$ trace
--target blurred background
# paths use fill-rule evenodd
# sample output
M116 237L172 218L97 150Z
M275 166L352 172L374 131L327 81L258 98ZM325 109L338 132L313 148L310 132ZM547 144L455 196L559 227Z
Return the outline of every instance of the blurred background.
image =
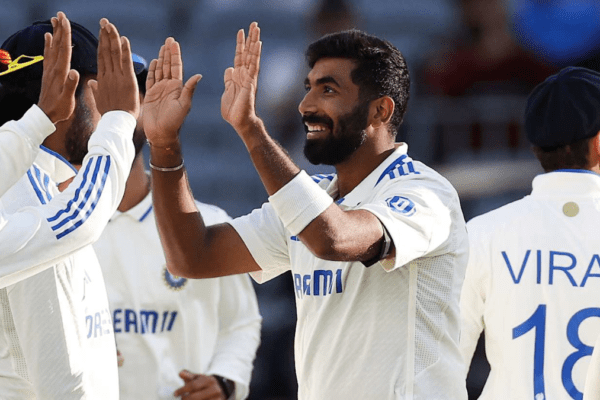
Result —
M302 155L304 136L297 107L304 93L303 81L308 71L303 53L308 44L326 33L354 27L391 41L405 55L412 78L411 99L398 141L407 141L411 156L435 168L458 188L466 220L529 194L532 177L542 172L530 150L522 129L522 115L527 93L546 77L569 64L598 69L600 57L600 3L595 0L185 0L24 0L14 1L0 0L3 17L0 27L0 40L35 21L47 19L61 11L96 34L100 17L107 17L131 40L133 51L151 61L167 36L173 36L181 43L186 76L201 72L203 76L195 95L194 106L183 128L184 156L194 195L198 200L218 205L234 217L246 214L268 199L243 145L233 130L221 118L219 109L224 70L232 64L236 31L258 20L263 43L257 107L271 134L287 149L299 165L310 173L331 172L331 168L307 164ZM293 400L296 392L292 349L295 320L294 297L291 278L287 273L263 285L255 285L264 322L262 341L255 364L250 400ZM470 398L477 398L489 370L480 342L468 380Z

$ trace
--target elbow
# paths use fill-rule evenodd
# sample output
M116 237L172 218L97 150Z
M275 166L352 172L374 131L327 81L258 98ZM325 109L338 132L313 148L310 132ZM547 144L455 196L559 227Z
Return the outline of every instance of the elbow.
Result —
M309 240L302 240L307 247L316 257L324 260L333 261L342 261L343 257L342 258L343 250L339 247L339 242L330 237L324 238L312 238Z

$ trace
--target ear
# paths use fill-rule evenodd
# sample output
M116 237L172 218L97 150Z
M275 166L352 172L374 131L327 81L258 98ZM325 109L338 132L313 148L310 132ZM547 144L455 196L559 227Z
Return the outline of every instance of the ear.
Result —
M395 109L395 105L394 101L391 97L387 96L383 96L371 102L371 125L375 128L385 125L389 122L393 114Z
M593 146L594 152L600 156L600 130L593 139Z

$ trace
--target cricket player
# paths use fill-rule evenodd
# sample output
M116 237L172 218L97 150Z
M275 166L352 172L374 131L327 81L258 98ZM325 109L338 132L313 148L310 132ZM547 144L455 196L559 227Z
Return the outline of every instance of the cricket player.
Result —
M29 251L62 246L62 241L81 228L89 229L88 219L98 219L91 227L102 230L97 224L109 218L97 214L114 212L113 205L122 193L124 181L130 169L133 156L132 134L140 107L128 40L119 37L116 27L105 20L101 21L100 42L86 29L67 20L61 12L57 18L34 24L16 33L3 43L2 48L14 58L24 55L35 59L43 52L46 34L59 24L72 39L72 54L60 54L69 58L80 84L74 112L44 141L44 145L28 172L0 198L3 213L17 215L19 224L6 239L19 251L2 258L0 269L17 271L28 264L36 256ZM101 271L91 246L86 246L68 257L63 257L51 267L1 289L0 340L0 391L2 399L118 399L118 381L115 344L107 298ZM13 96L36 101L35 88L40 84L41 68L34 63L1 76L5 101ZM64 194L59 194L57 184L75 176L74 162L83 163L83 171ZM68 202L56 202L51 199L68 194L72 197ZM42 126L50 122L38 116L37 125ZM38 244L45 239L46 248ZM91 135L95 127L98 134Z
M594 344L600 332L600 242L596 236L600 221L600 112L600 74L583 68L568 67L539 84L529 95L525 111L525 128L527 136L545 173L534 178L532 193L524 198L472 219L467 225L470 239L470 256L461 299L462 324L460 345L465 361L469 365L481 332L485 333L486 352L491 370L480 399L582 399L587 369Z
M157 62L151 64L143 115L145 129L150 145L154 210L169 269L175 275L193 278L206 278L249 272L260 283L291 269L298 317L295 339L295 360L300 400L395 399L467 399L467 395L459 346L459 298L468 256L467 235L457 193L445 178L407 154L407 144L394 142L405 111L409 93L409 78L405 60L399 51L388 42L355 30L326 35L309 46L307 53L310 70L305 81L306 95L298 107L307 133L304 152L311 163L335 165L337 173L310 177L298 168L283 149L271 138L254 109L261 49L259 25L252 23L246 40L243 29L238 32L234 66L225 71L221 113L243 141L267 191L270 200L258 210L227 223L208 226L189 189L177 134L189 106L188 88L197 77L182 85L180 48L174 40L168 39ZM160 103L152 99L151 92L171 89L173 101Z
M253 363L260 340L261 317L253 287L247 274L202 280L192 280L176 276L168 272L156 225L150 190L150 176L145 170L142 150L145 140L141 118L139 118L134 137L136 156L121 203L94 247L104 274L117 344L121 359L119 367L120 395L122 399L173 399L176 391L178 396L187 393L189 397L242 400L248 396ZM222 209L196 201L209 225L232 220ZM134 54L134 61L141 95L143 99L147 70L144 59Z

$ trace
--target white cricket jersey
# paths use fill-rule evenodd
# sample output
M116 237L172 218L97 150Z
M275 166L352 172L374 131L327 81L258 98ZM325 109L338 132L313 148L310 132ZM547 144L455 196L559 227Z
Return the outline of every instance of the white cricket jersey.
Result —
M251 275L260 283L291 269L295 289L298 318L295 339L295 356L300 400L372 399L385 400L432 400L467 399L467 394L458 344L459 328L459 297L468 255L467 235L458 197L450 183L430 168L408 157L406 144L402 144L349 194L336 202L343 210L367 209L379 218L390 234L396 249L395 259L377 263L368 268L359 262L336 262L318 259L298 239L286 230L269 203L248 215L235 219L232 223L262 270ZM337 194L337 177L332 175L313 177L334 199Z
M600 222L600 176L589 171L563 170L540 175L535 178L531 195L473 219L467 224L470 238L470 256L461 301L462 330L460 344L467 366L472 357L480 334L485 328L486 354L492 368L480 399L581 399L589 360L596 339L600 333L600 240L597 233Z
M49 135L55 131L55 127L38 106L34 104L19 121L8 121L0 127L0 170L2 174L0 178L0 196L2 196L27 170L32 164L44 139Z
M132 137L136 122L132 115L123 111L112 111L104 114L88 144L88 154L84 160L82 169L68 189L50 199L45 192L49 184L44 179L37 182L39 188L38 205L25 207L8 214L3 208L0 199L0 289L29 277L58 262L71 253L90 244L98 238L103 228L121 200L134 155ZM31 118L48 119L42 114ZM41 120L29 126L42 125ZM31 179L39 179L36 175Z
M585 385L583 393L583 400L600 400L600 334L595 343L593 352L590 361L586 376Z
M118 398L118 380L116 350L107 297L101 270L92 248L88 245L49 268L0 290L0 302L2 309L0 328L2 339L0 343L0 354L4 354L0 370L0 376L10 376L0 381L0 391L2 399L94 399L101 400ZM57 183L65 181L75 175L76 171L65 159L43 147L34 163L27 172L1 199L5 211L11 214L25 207L46 204L59 193ZM91 195L81 203L80 209L85 212L88 202L96 202L96 196ZM87 198L85 192L80 192L80 197Z
M236 382L236 399L244 399L248 394L253 362L260 339L261 319L254 290L247 274L199 280L174 276L168 272L153 212L152 197L149 193L144 200L126 212L116 212L98 241L94 246L104 272L114 324L118 349L124 362L119 369L121 399L174 399L173 392L185 384L178 374L183 368L195 373L220 375ZM220 208L196 202L205 222L210 225L230 220L229 216Z

